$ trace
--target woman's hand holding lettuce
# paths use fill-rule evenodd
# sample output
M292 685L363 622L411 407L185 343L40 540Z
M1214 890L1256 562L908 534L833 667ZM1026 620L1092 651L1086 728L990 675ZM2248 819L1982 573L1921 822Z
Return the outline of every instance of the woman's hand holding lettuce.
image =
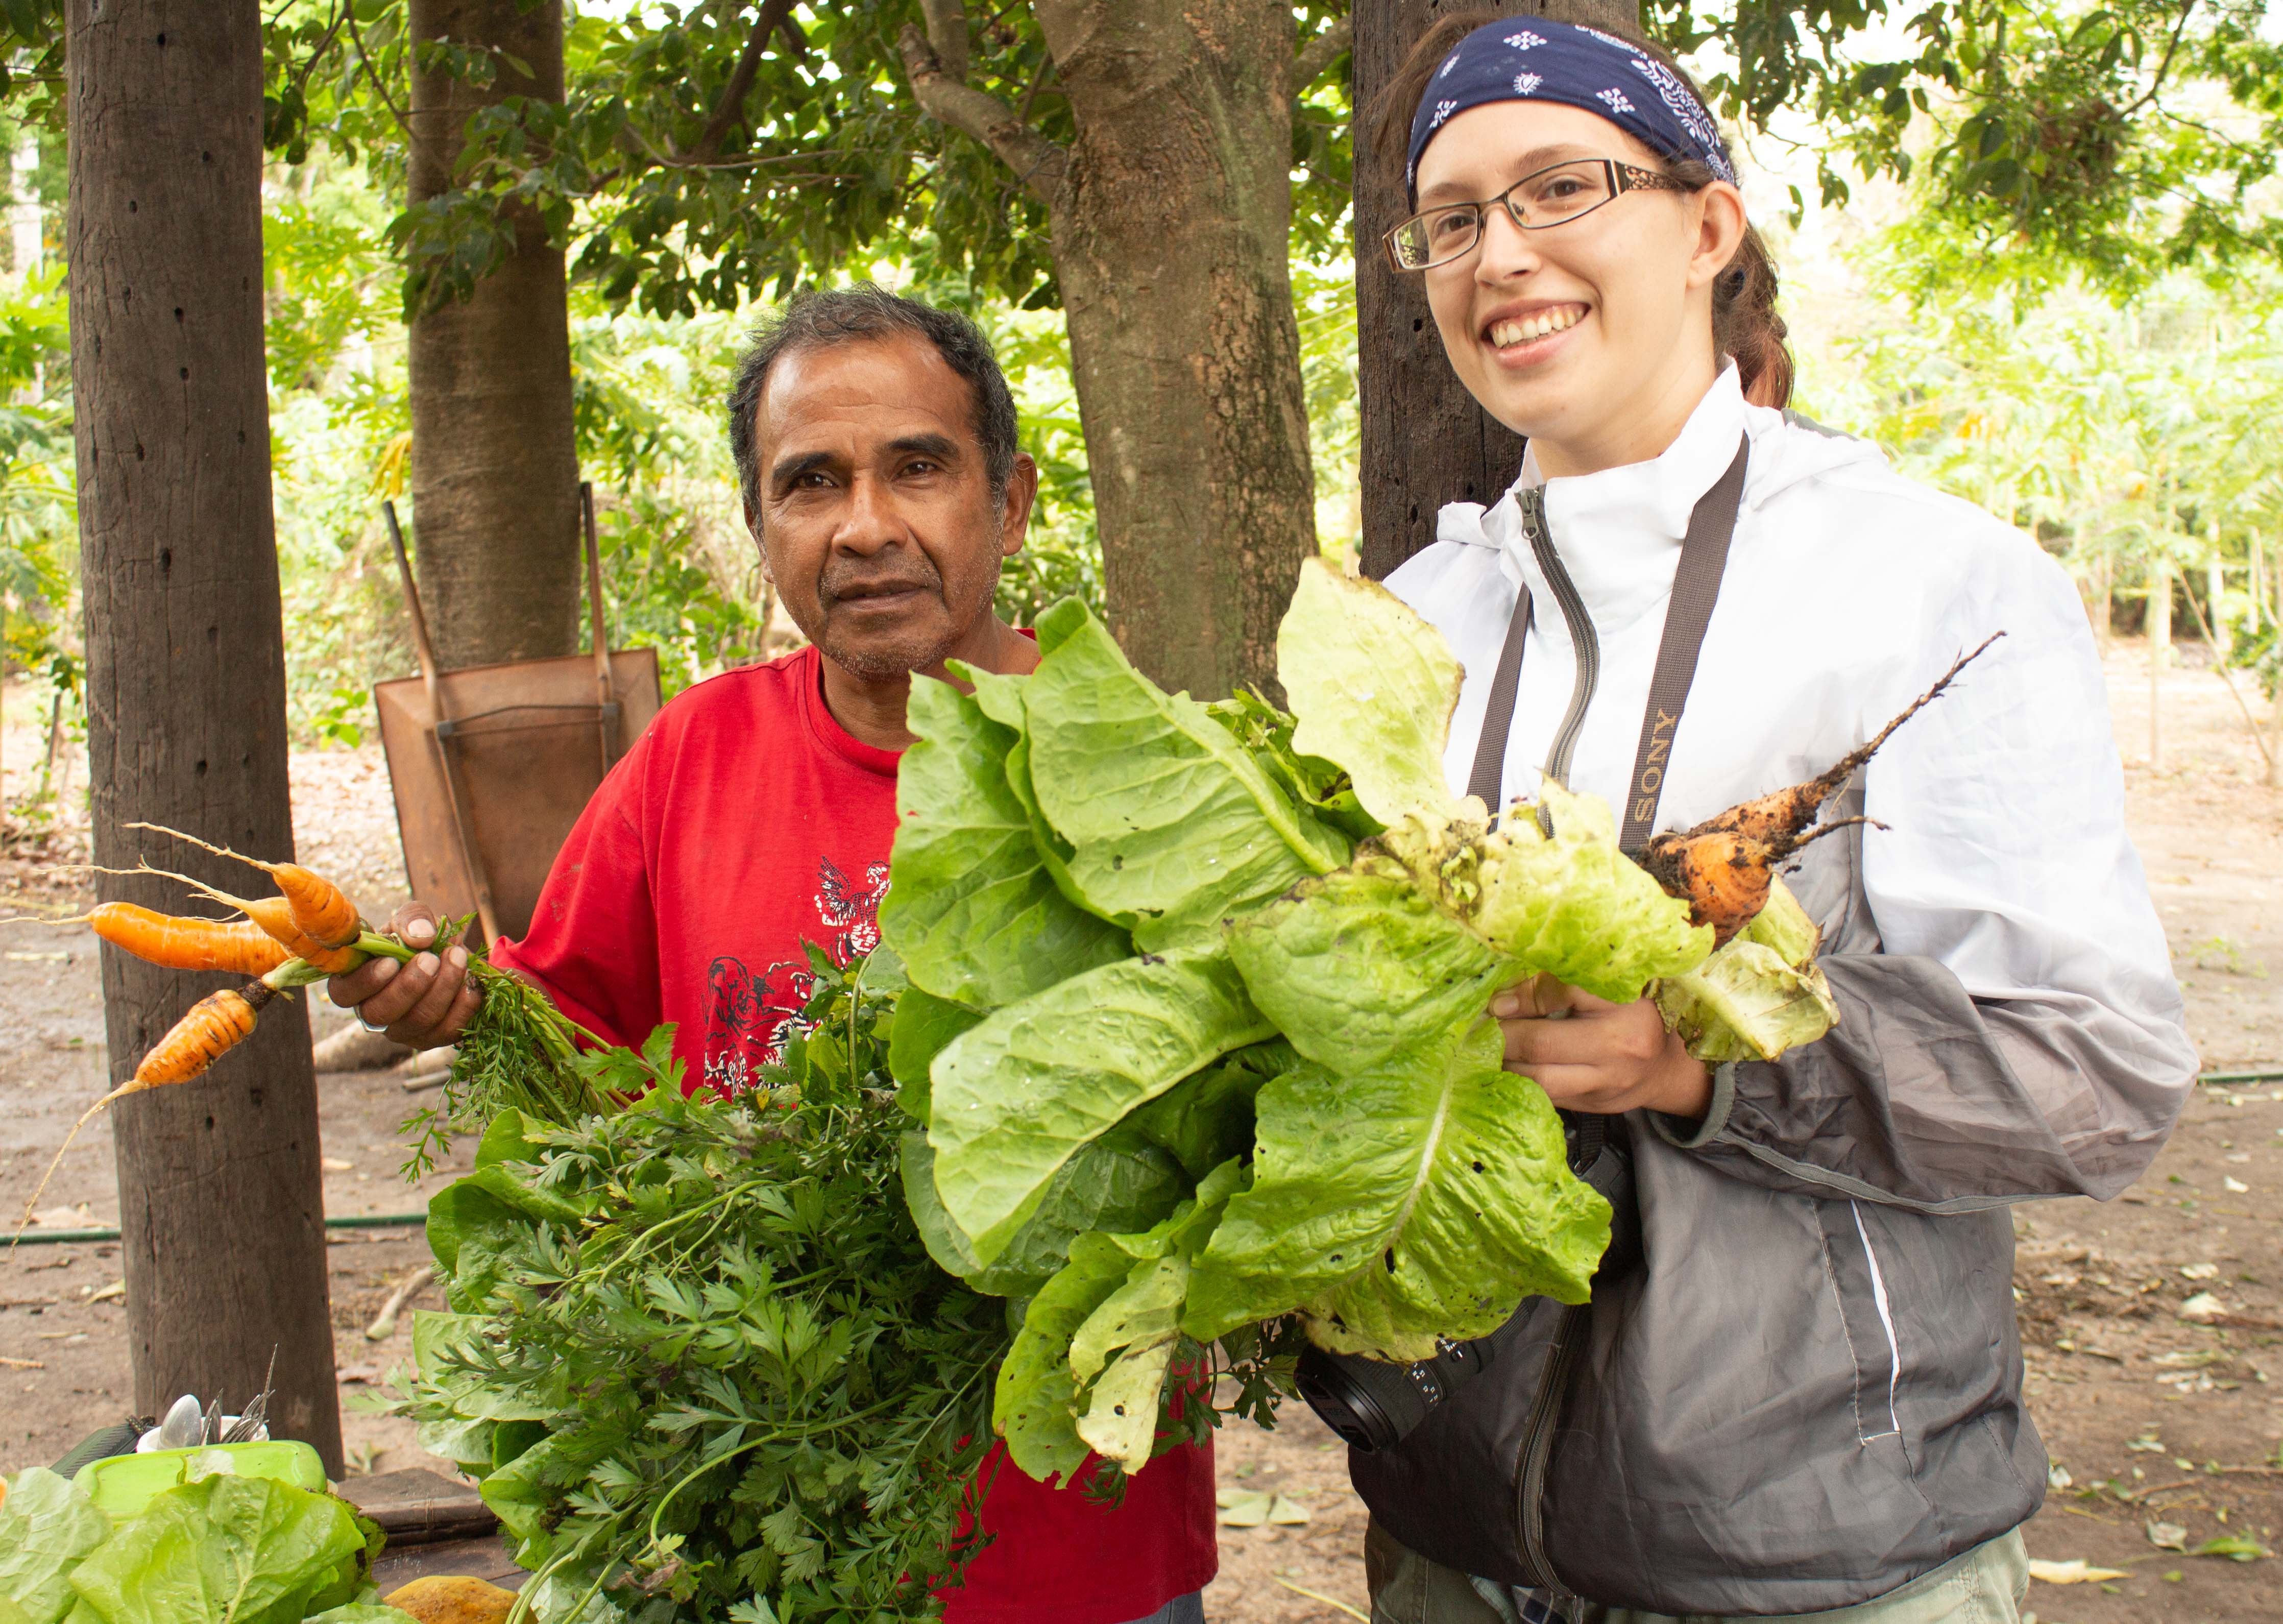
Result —
M1813 938L1723 947L1619 848L1607 807L1548 785L1541 812L1491 822L1481 802L1448 793L1441 760L1461 671L1438 635L1381 588L1310 565L1282 627L1278 652L1290 717L1251 696L1211 707L1156 689L1076 603L1040 618L1041 665L1027 678L961 672L976 691L916 681L884 937L910 974L891 1049L903 1102L927 1127L906 1139L906 1191L939 1263L1023 1307L1022 1329L998 1380L995 1420L1017 1464L1036 1477L1069 1476L1091 1450L1129 1470L1197 1423L1159 1434L1169 1372L1198 1368L1217 1340L1255 1386L1282 1353L1272 1324L1294 1323L1323 1346L1404 1361L1496 1328L1529 1293L1582 1301L1609 1234L1607 1204L1568 1171L1559 1118L1536 1084L1501 1071L1500 1035L1484 1009L1498 990L1540 974L1618 1003L1653 991L1695 1053L1762 1052L1820 1035L1832 1016L1811 965ZM1102 1175L1152 1149L1180 1172L1149 1187Z

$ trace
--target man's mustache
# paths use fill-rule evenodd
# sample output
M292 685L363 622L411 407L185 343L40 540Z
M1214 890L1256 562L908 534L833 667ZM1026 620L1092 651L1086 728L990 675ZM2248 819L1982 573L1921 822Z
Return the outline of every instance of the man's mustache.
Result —
M907 590L926 591L940 596L943 582L939 573L922 560L920 567L885 571L872 569L828 569L819 580L820 597L827 604Z

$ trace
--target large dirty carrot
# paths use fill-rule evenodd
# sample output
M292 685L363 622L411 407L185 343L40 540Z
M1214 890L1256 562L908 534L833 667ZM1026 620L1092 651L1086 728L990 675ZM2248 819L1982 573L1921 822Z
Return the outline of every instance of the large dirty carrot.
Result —
M1960 672L2006 633L1999 631L1956 661L1938 681L1867 742L1811 780L1733 807L1689 830L1660 834L1649 841L1639 861L1670 895L1690 903L1695 923L1713 926L1718 942L1726 942L1751 921L1767 902L1773 870L1805 845L1838 830L1874 820L1851 817L1817 825L1821 808L1902 725L1945 691Z
M294 863L274 863L238 853L163 825L136 822L123 826L168 834L216 855L230 857L268 872L278 886L297 930L322 949L344 949L356 941L363 925L355 904L335 883L313 871Z

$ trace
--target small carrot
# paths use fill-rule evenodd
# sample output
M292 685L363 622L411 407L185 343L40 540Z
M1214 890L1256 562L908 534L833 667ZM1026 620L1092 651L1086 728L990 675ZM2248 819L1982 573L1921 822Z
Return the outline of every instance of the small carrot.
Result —
M170 968L191 971L220 971L254 976L263 975L283 964L294 955L253 920L231 921L169 916L123 902L105 902L72 921L90 924L99 937L145 961Z
M78 1119L48 1167L26 1206L11 1245L19 1239L54 1173L85 1125L113 1101L129 1094L191 1081L253 1033L260 1011L280 995L267 980L256 980L238 989L213 993L195 1004L143 1058L133 1078L99 1098Z
M190 1081L204 1073L219 1058L253 1033L260 1010L277 996L273 988L256 980L241 989L219 991L199 1001L142 1060L132 1081L113 1093L120 1094Z
M294 863L273 863L214 845L195 837L155 824L132 823L124 826L167 833L218 855L229 856L269 873L290 906L292 920L300 932L323 949L341 949L356 941L363 926L355 906L336 884L313 871Z
M1745 927L1767 902L1774 867L1812 841L1846 827L1875 820L1851 817L1816 825L1821 808L1904 723L1942 693L1965 668L2006 634L2001 630L1955 662L1936 683L1862 746L1811 780L1733 807L1689 830L1660 834L1649 841L1639 861L1671 897L1690 902L1694 922L1712 926L1722 944Z

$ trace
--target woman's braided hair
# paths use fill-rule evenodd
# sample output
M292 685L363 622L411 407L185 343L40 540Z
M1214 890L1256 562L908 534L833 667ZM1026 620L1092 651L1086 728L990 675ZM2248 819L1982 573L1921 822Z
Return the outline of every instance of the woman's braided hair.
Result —
M1748 224L1736 254L1714 284L1713 334L1718 348L1735 360L1745 397L1755 404L1780 409L1790 402L1795 372L1785 323L1776 310L1778 279L1773 262L1757 228ZM1485 24L1506 20L1502 13L1479 11L1444 16L1421 37L1371 110L1373 140L1381 154L1403 157L1414 113L1437 68L1460 40ZM1690 190L1700 190L1716 178L1709 167L1697 160L1659 160L1663 173ZM1666 51L1630 30L1618 30L1629 42L1671 70L1703 100L1692 78Z

